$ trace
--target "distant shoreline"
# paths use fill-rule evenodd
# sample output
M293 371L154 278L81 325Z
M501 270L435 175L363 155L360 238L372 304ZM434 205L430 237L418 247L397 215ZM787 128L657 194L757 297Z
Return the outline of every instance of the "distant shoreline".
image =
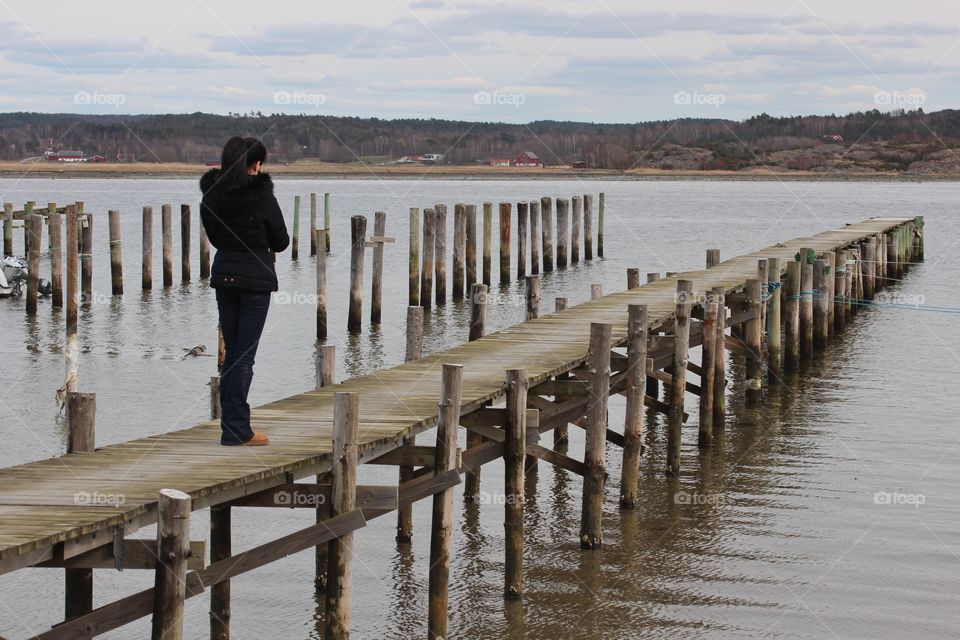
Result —
M696 180L751 181L764 180L902 182L959 181L960 174L911 174L893 173L782 171L757 170L751 171L641 169L625 171L589 169L572 169L567 167L521 168L452 165L418 166L335 164L268 165L267 171L277 178L356 179L450 179L473 180L629 180L633 181L687 179ZM77 164L0 162L0 177L37 178L197 178L210 168L202 165L174 163L131 163Z

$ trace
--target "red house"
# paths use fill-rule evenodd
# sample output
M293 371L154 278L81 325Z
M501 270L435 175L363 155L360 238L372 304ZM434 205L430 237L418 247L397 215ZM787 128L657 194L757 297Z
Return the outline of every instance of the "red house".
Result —
M513 165L517 167L537 167L542 166L542 162L537 154L527 151L525 151L517 156L513 161Z

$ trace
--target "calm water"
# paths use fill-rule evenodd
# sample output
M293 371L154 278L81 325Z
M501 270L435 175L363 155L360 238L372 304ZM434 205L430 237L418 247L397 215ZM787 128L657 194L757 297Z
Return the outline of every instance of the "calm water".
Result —
M686 430L682 478L671 481L663 476L665 435L659 418L650 415L638 510L621 515L614 482L606 494L604 549L585 553L578 549L580 479L544 465L529 491L524 604L505 606L502 597L502 478L497 463L483 468L487 505L457 505L452 572L451 632L457 638L859 638L954 637L960 618L960 551L958 469L960 344L953 314L885 307L868 309L801 376L791 376L758 410L742 407L742 363L734 360L730 420L725 438L707 455L697 453L695 424ZM313 191L333 193L333 231L329 281L331 343L338 345L337 377L352 377L402 361L406 295L407 209L441 203L455 204L607 192L606 258L544 277L544 308L559 294L576 304L589 299L590 283L601 282L607 292L624 288L627 266L646 272L700 268L708 246L728 257L875 215L925 215L927 262L912 270L894 289L923 297L927 306L956 307L960 185L947 183L607 182L339 181L281 180L277 194L291 221L294 195ZM80 389L98 393L97 440L99 446L189 426L206 418L213 358L180 359L186 348L217 344L213 292L199 281L141 295L139 288L140 207L150 203L156 211L154 282L160 282L159 205L199 202L194 180L1 180L2 201L84 201L95 217L94 300L81 309ZM42 299L36 319L25 319L23 299L0 300L0 466L57 456L65 448L65 426L53 401L62 379L63 315ZM429 501L416 507L413 547L395 547L392 516L374 520L356 536L353 623L356 638L425 637ZM273 305L261 347L251 401L258 404L306 390L314 379L313 305L295 301L313 290L313 262L303 239L299 264L283 253L277 261L281 287L295 303ZM234 638L316 638L321 603L312 594L312 553L306 552L233 580ZM346 335L349 215L388 211L387 234L399 239L385 251L384 324L352 338ZM38 568L0 577L0 635L20 638L61 620L62 573ZM235 550L242 550L311 524L312 513L244 510L235 514ZM450 303L429 314L425 351L436 351L467 339L467 307ZM126 296L110 299L105 211L122 210ZM97 605L153 583L149 572L96 572ZM515 285L500 290L490 309L490 328L503 328L523 319L522 289ZM208 597L187 602L188 638L206 638ZM104 637L148 638L150 626L143 620ZM391 482L390 471L363 469L361 482ZM192 522L195 538L206 538L206 514L196 513ZM619 450L609 450L610 478L619 478ZM612 400L610 424L622 425L623 405ZM582 457L582 441L575 432L569 454ZM890 504L876 504L876 492L895 494Z

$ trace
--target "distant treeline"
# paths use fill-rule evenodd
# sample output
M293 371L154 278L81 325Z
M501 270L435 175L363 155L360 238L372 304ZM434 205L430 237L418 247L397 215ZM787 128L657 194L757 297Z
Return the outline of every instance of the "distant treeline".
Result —
M919 141L955 147L960 141L960 110L946 110L933 113L874 110L839 116L772 117L764 113L744 121L690 118L629 124L539 121L526 124L478 123L432 119L384 119L305 115L251 114L89 115L25 113L0 113L0 160L16 160L43 155L51 138L56 149L81 149L89 155L100 154L113 161L177 162L198 163L217 157L224 140L235 134L263 137L274 161L289 162L309 158L330 162L376 162L429 153L443 153L447 164L470 164L496 158L512 158L524 150L538 154L547 166L584 162L588 168L624 169L635 165L648 150L668 144L710 148L719 160L734 167L750 154L809 146L841 135L845 144L885 141L896 143Z

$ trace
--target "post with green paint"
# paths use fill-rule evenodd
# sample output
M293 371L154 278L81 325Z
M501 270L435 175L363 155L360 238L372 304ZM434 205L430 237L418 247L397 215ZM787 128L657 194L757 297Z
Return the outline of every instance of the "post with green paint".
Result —
M294 261L298 260L299 232L299 223L300 211L301 197L296 194L294 202L294 207L293 228L291 246L291 256Z

